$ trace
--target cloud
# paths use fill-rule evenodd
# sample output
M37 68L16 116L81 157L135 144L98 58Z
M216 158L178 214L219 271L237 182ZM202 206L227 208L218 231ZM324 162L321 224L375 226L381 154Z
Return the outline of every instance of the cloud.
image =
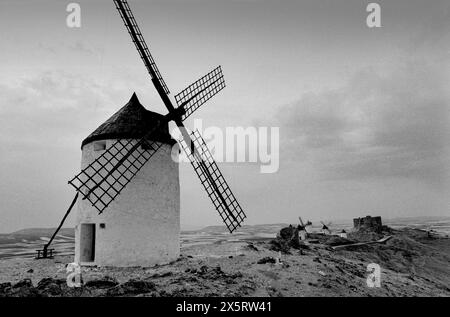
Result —
M301 157L312 161L322 177L329 179L359 179L396 177L411 178L440 186L448 181L449 133L449 91L445 84L445 75L440 66L422 60L412 59L383 72L367 69L353 75L342 88L315 93L306 94L295 103L282 107L277 116L281 129L286 156L296 160Z
M44 183L51 184L57 178L60 185L65 184L67 179L78 170L81 141L91 132L128 101L132 93L127 86L129 82L121 79L117 80L98 80L85 76L56 71L47 71L31 76L24 77L14 82L0 83L0 152L0 179L8 180L10 189L16 187L21 189L25 183L34 184Z
M68 50L74 51L74 52L83 54L101 56L104 52L105 51L101 48L97 47L92 47L88 46L85 42L77 41L68 45Z
M9 144L28 144L32 143L39 144L46 140L54 140L65 139L70 136L74 136L79 126L85 126L93 118L98 117L105 108L111 105L110 97L105 89L98 83L91 79L59 72L43 72L36 76L22 78L16 82L5 84L0 84L0 93L2 97L0 104L0 146L3 148Z
M98 80L89 76L58 71L44 71L31 76L24 76L14 81L0 83L0 94L2 98L0 102L0 147L4 147L8 144L17 144L34 142L41 145L44 139L56 141L62 139L66 140L70 138L78 143L110 115L111 115L127 102L133 92L128 86L134 86L138 92L144 89L124 74L124 78Z
M128 101L132 93L129 87L137 87L139 92L146 88L135 84L135 81L121 78L99 80L88 75L80 75L57 71L44 71L0 83L0 180L0 195L2 220L0 231L29 226L45 226L57 224L68 202L73 196L73 190L66 182L79 171L81 141L91 132Z

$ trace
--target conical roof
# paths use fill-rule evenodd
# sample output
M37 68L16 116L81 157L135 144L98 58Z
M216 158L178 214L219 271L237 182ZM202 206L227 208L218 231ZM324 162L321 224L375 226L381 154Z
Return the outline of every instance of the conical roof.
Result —
M147 110L139 101L135 93L134 93L128 103L124 106L101 125L85 139L83 141L81 147L94 141L110 139L140 139L154 126L164 118L163 115ZM173 145L174 141L170 136L167 123L165 123L156 132L151 135L150 140L157 141Z

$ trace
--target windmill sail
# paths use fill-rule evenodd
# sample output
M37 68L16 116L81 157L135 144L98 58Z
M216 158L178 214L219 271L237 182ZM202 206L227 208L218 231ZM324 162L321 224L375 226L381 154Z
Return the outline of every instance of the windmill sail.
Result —
M127 1L125 0L113 0L128 31L145 65L151 76L154 81L158 81L167 96L170 92L164 80L161 75L157 66L150 52L132 12Z
M145 164L161 147L162 143L148 140L152 134L159 129L160 123L150 131L139 141L128 139L121 139L116 141L110 146L94 161L68 182L83 195L83 199L88 199L95 208L101 213L121 192Z
M189 86L181 92L175 96L175 99L179 107L179 108L183 108L184 112L182 116L182 121L189 117L193 112L210 99L220 91L225 88L225 84L224 77L220 66L201 78L197 81Z
M189 158L194 169L208 195L226 226L231 233L239 227L246 217L246 216L227 183L212 156L205 142L197 130L191 134L192 138L192 144L189 144L183 140L181 143L184 150Z
M198 132L192 133L193 141L184 128L183 121L202 105L225 87L224 77L220 66L215 69L192 84L175 97L178 105L176 110L168 96L169 91L144 40L141 32L126 0L113 0L144 63L152 78L153 83L169 112L159 124L152 129L140 140L119 140L114 143L98 158L68 182L101 213L121 192L153 155L158 151L163 144L148 140L161 124L166 124L173 119L181 131L183 136L182 146L188 155L195 170L203 186L229 231L232 232L241 225L246 216L220 171L205 143Z
M121 192L139 171L161 147L162 143L148 140L163 124L167 124L171 118L169 114L160 122L147 132L145 136L138 141L128 140L117 140L110 146L95 160L69 181L69 184L82 194L83 198L89 200L94 207L101 213ZM200 107L196 107L189 112L191 114ZM188 118L184 115L183 118Z
M149 140L153 134L163 125L173 118L169 114L157 125L147 132L145 136L137 142L130 140L118 140L109 147L95 160L72 179L68 183L81 193L84 199L88 199L95 208L101 213L121 192L131 180L159 149L163 144ZM199 87L205 83L209 83L201 90L183 100L188 112L185 107L178 108L183 110L181 120L183 121L196 110L205 102L218 92L225 86L222 72L220 66L189 87ZM183 94L189 96L188 91L197 89L188 87ZM181 113L176 108L175 113ZM190 142L189 137L186 142Z

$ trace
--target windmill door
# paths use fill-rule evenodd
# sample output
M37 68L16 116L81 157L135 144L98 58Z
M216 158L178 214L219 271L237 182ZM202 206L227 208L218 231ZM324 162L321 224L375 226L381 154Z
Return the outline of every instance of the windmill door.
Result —
M81 224L80 237L80 254L81 256L80 261L83 262L94 262L95 258L95 224Z

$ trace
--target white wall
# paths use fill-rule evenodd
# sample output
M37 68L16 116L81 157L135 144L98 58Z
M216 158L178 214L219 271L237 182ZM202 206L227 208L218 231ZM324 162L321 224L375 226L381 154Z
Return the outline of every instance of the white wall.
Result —
M151 266L170 262L178 258L180 250L180 196L178 164L171 159L171 145L164 145L142 168L130 183L126 186L118 197L99 216L97 210L86 200L79 199L75 233L75 261L80 263L80 223L96 223L96 231L95 262L90 264L105 266ZM93 151L93 142L84 146L82 153L82 169L102 153ZM108 146L116 140L107 140ZM105 224L105 229L100 228L101 223Z

